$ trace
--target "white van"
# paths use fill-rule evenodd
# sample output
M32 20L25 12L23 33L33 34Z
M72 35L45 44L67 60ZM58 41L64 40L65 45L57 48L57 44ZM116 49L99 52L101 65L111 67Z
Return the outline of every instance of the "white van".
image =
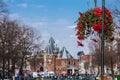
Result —
M37 78L38 77L38 73L37 72L33 72L32 75L33 78Z
M53 72L48 72L50 77L56 76L55 75L55 73Z
M42 77L51 77L55 76L55 73L53 72L39 72L41 73L37 73Z

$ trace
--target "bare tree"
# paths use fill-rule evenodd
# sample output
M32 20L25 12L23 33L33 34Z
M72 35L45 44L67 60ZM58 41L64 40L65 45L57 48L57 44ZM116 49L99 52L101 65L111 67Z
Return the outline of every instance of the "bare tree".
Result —
M3 80L5 76L5 67L7 67L9 73L10 67L10 60L12 63L12 69L14 72L15 66L15 65L19 65L20 67L20 71L22 71L26 57L28 56L26 55L32 55L33 51L34 48L35 51L39 51L41 46L41 36L38 36L33 29L29 28L26 26L16 22L17 21L12 21L8 19L4 18L6 19L1 19L0 22L0 53L1 57L0 57L2 66L3 74ZM18 63L20 64L17 64ZM8 75L9 77L9 74Z
M21 61L20 69L20 73L22 76L22 72L25 60L27 56L28 55L32 55L32 54L34 51L33 50L37 51L40 50L40 45L41 45L40 41L41 37L36 35L33 29L29 28L25 25L22 25L20 31L20 33L18 39L18 46L19 56L21 59L20 63Z
M90 43L89 47L92 51L93 52L91 52L93 57L92 58L92 65L95 66L97 65L98 67L98 73L99 71L99 66L101 66L101 56L100 49L101 51L100 44L101 46L101 41L99 37L95 37L91 40L94 41ZM104 64L106 67L110 67L111 68L111 72L114 73L113 68L113 64L115 63L115 59L114 58L116 54L115 53L113 45L114 42L107 42L109 41L105 42L104 53ZM93 45L92 48L90 45Z
M3 68L3 76L4 78L4 74L5 70L4 72L5 68L5 65L9 66L7 68L9 73L10 65L9 67L10 63L10 59L14 56L11 55L15 55L11 52L15 51L12 49L14 49L14 45L15 45L17 40L18 26L16 22L14 21L10 21L10 20L5 18L6 19L2 19L0 22L0 49L1 53L0 54L3 56L1 57L2 59L3 64L2 62Z
M89 47L91 51L90 53L92 56L92 66L93 68L97 67L98 69L98 73L100 73L100 71L99 66L101 65L101 61L100 63L101 59L100 55L101 57L100 52L100 46L101 44L100 43L101 41L99 37L97 36L96 36L92 38L89 44ZM92 45L92 46L91 47L91 45Z

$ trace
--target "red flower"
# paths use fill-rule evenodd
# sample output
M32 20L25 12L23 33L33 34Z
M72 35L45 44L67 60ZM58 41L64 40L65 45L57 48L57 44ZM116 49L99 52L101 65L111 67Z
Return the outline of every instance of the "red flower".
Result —
M93 31L97 31L95 32L100 33L102 32L102 21L103 23L102 18L102 8L96 7L97 8L87 10L87 11L83 13L79 12L79 17L77 21L76 31L77 30L76 36L78 40L78 46L83 46L83 43L82 45L81 40L83 40L89 36L90 34L94 34ZM114 38L110 38L113 34L112 35L113 28L111 24L113 23L111 12L106 8L105 7L105 12L104 25L105 37L104 39L114 40ZM95 39L91 39L95 42L99 42Z
M101 24L96 24L96 22L93 26L95 27L93 27L96 32L100 33L102 30L102 24L100 23ZM104 24L104 28L105 32L107 29L106 28L106 24Z
M78 46L84 46L81 42L77 41Z
M79 35L80 33L80 31L77 31L76 35Z
M110 41L113 41L114 40L114 36L110 38Z
M99 33L100 31L101 33L101 26L103 25L99 24L94 24L93 27L94 25L94 30Z
M83 40L85 38L83 36L79 36L77 37L79 40Z
M106 16L108 20L111 20L112 18L111 12L106 8L105 9Z
M111 12L106 8L105 7L105 12L108 16L109 15L110 18L111 16Z
M95 39L91 39L95 42L99 42Z
M110 13L110 11L106 8L105 7L105 12L108 13Z
M79 30L81 30L82 26L83 25L79 22L78 21L77 28Z
M102 9L97 7L96 6L94 13L95 14L99 16L101 16L102 13Z
M81 12L79 12L80 18L81 19L83 15Z

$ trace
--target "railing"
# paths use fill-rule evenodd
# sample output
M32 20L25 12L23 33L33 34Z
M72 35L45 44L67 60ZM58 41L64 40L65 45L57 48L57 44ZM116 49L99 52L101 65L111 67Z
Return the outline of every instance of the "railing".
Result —
M34 78L30 77L24 77L24 80L102 80L100 79L101 77L100 76L96 76L96 77L93 75L86 75L88 76L82 75L78 75L80 76L56 76L48 77L50 76L42 77L38 77ZM112 80L112 77L114 76L104 76L104 80ZM120 80L120 75L117 75L115 76L114 77L115 80ZM20 79L14 79L17 80L22 80Z

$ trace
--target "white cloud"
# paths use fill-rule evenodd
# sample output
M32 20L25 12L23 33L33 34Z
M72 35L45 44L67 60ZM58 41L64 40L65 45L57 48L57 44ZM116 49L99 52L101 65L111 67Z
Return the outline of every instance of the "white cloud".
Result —
M47 22L34 22L36 23L31 23L31 26L36 28L39 27L46 27L47 26Z
M55 40L56 44L59 44L60 42L60 40Z
M45 16L42 16L40 19L40 21L47 21L49 19Z
M74 35L70 35L70 38L75 39L77 37Z
M21 3L23 4L18 4L19 7L23 8L27 8L28 6L28 4L26 3Z
M23 17L21 16L17 13L13 13L8 16L12 19L21 19Z
M43 41L45 41L45 44L44 46L45 48L48 43L48 39L50 38L50 33L47 31L42 31L41 33Z
M36 5L37 8L44 8L46 6L42 5Z
M113 3L120 0L108 0L106 1L113 2Z
M43 17L40 22L34 22L32 21L32 22L31 21L29 22L28 21L30 20L30 18L27 18L20 15L20 14L17 13L13 13L9 15L9 18L13 20L18 20L26 23L26 24L30 25L31 27L38 28L38 27L47 27L48 26L48 23L46 21L47 18L46 17ZM28 21L27 20L28 20ZM27 21L27 22L26 21Z
M50 36L50 33L47 31L42 31L41 33L44 38L46 38Z
M32 28L31 24L33 23L30 23L29 19L30 21L30 18L25 17L17 13L11 13L10 15L9 13L9 18L12 20L16 20L26 24L26 25L30 25Z
M74 25L72 26L68 26L68 28L73 29L75 29L76 26Z
M13 2L13 0L4 0L4 2L8 3L9 2Z
M33 4L29 5L27 3L21 3L23 4L19 4L16 6L23 8L28 8L28 5L29 7L40 8L44 8L46 6L42 5L37 5Z
M66 25L70 23L65 19L59 19L57 20L52 24L57 25Z

